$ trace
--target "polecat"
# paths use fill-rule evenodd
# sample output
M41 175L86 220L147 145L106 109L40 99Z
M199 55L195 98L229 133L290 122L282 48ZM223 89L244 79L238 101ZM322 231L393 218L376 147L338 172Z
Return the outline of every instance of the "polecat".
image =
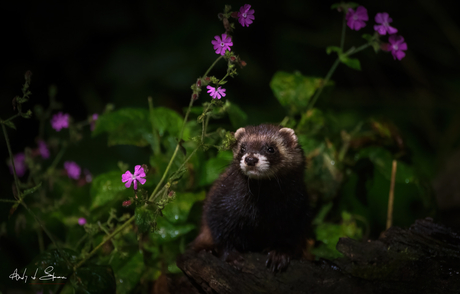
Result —
M289 264L291 258L300 258L306 245L306 237L310 216L308 197L304 182L305 160L303 151L293 130L289 128L283 128L273 125L264 124L257 126L249 126L238 129L235 133L236 142L233 148L233 162L214 184L206 198L203 211L201 232L192 245L194 250L199 251L203 249L211 250L227 261L235 254L235 250L239 252L269 252L266 264L272 271L284 270Z

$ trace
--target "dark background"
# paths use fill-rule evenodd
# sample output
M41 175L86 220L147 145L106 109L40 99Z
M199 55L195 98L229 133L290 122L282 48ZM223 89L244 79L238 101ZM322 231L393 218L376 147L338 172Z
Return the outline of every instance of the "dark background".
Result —
M212 49L211 40L225 31L217 17L227 3L236 10L246 2L194 1L171 2L166 1L11 1L2 8L3 12L0 18L2 57L0 72L0 118L5 119L14 114L11 105L12 97L20 95L26 69L32 71L32 99L24 105L25 110L37 104L48 105L48 88L52 83L58 87L57 99L63 103L63 111L69 113L78 121L86 119L89 114L101 112L107 103L112 103L117 107L147 107L147 97L152 95L155 105L171 107L180 113L188 104L191 95L190 86L209 66L217 56ZM459 227L460 187L460 119L459 113L460 67L460 35L458 11L454 1L421 0L417 1L361 1L368 10L370 20L365 28L358 32L347 29L346 48L363 44L362 33L373 33L374 17L377 12L388 12L393 19L393 25L405 39L409 48L403 61L394 61L390 53L376 53L370 48L356 55L361 60L362 72L340 65L332 78L336 84L334 91L319 100L318 107L342 113L354 113L392 120L398 127L417 160L417 168L430 177L441 211L437 220ZM227 99L239 105L249 116L249 123L280 122L285 114L270 89L269 82L276 71L300 71L303 75L325 76L336 57L325 53L325 46L340 45L342 15L329 7L335 2L286 0L275 5L262 1L250 3L255 10L255 22L246 29L236 23L232 49L249 64L227 86ZM17 131L8 130L14 153L23 151L26 146L34 146L39 126L32 120L16 119ZM2 134L0 138L0 192L2 198L10 198L12 178L5 163L8 155ZM103 164L85 156L92 150L88 148L76 151L94 173L104 170ZM222 62L211 74L222 76L226 68ZM98 148L104 150L103 141L98 140ZM47 126L48 135L53 130Z

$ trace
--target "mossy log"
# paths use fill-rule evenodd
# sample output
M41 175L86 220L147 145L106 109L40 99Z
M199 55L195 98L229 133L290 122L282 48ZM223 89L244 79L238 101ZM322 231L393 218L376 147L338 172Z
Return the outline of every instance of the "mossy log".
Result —
M345 256L339 259L314 261L300 260L293 260L285 272L274 274L265 267L266 255L258 253L248 253L243 255L244 260L238 269L207 252L187 252L178 258L177 264L189 279L199 293L310 293L344 294L375 293L415 293L419 294L448 293L460 293L460 234L427 218L416 222L408 229L393 227L383 233L379 240L362 242L347 238L341 238L336 247Z

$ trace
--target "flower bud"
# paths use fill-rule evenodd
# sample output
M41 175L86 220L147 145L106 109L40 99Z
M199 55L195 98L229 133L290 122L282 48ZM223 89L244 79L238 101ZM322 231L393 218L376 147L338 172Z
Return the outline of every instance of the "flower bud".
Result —
M238 18L238 11L234 11L236 12L232 12L231 17L236 18Z
M146 175L148 173L149 169L147 165L146 164L142 164L142 167Z
M218 13L218 19L221 20L222 20L224 16L223 13Z
M132 203L132 201L130 200L126 200L128 201L124 201L122 205L123 207L127 207L131 205Z
M200 88L202 84L201 83L201 79L197 79L196 85L199 89Z
M198 98L198 94L194 93L193 95L192 93L192 100L197 100Z

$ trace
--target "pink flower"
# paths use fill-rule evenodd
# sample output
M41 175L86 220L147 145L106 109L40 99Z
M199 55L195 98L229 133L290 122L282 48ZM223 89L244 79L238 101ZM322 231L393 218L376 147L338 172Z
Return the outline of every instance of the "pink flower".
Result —
M385 13L377 13L375 17L375 19L376 23L380 23L382 25L374 25L374 30L378 32L381 35L385 35L388 31L388 34L394 34L398 32L399 31L395 28L390 26L389 23L393 22L392 18L390 18L388 13L384 12Z
M251 5L247 4L245 4L245 5L241 7L238 13L238 20L240 24L244 27L244 26L248 27L251 23L253 23L254 18L255 18L253 14L254 14L254 10L249 8L251 8Z
M64 163L64 167L66 170L69 178L75 179L79 179L81 173L81 169L75 162L71 161L67 161L65 162Z
M355 30L357 31L366 26L365 20L366 21L368 21L368 18L367 9L362 6L358 6L356 10L356 12L351 8L348 9L348 13L346 15L347 25L351 28L349 29Z
M225 97L226 95L225 93L226 89L219 87L217 89L214 87L208 85L207 87L208 91L207 91L213 99L221 99L221 97Z
M69 114L64 114L61 112L59 112L52 117L51 122L52 127L57 131L59 131L63 128L68 128L69 126Z
M49 158L50 154L46 144L43 140L40 140L38 143L38 147L40 155L45 159Z
M389 40L390 45L389 48L395 60L397 59L400 60L405 57L406 54L403 51L407 50L407 45L404 41L404 39L402 36L394 35L390 35Z
M78 224L82 226L86 224L87 222L85 218L79 218L78 220Z
M128 170L122 176L122 182L126 182L125 187L128 188L130 187L132 182L134 181L134 189L137 190L137 182L140 182L142 185L145 184L146 180L144 177L146 177L144 170L141 165L136 165L134 175Z
M16 172L16 174L18 177L22 177L25 173L27 169L27 166L25 162L25 154L21 152L22 153L17 153L17 154L13 156L14 164ZM9 160L8 158L7 164L9 167L11 175L12 173L13 175L13 169L10 158Z
M95 123L98 118L98 114L96 113L92 115L92 119L90 123L90 127L91 131L93 131L95 127Z
M231 51L231 50L230 46L234 46L233 45L231 38L227 36L228 35L224 33L223 35L222 33L222 38L218 36L213 37L216 39L211 42L214 46L214 51L215 49L216 54L224 55L226 50Z

